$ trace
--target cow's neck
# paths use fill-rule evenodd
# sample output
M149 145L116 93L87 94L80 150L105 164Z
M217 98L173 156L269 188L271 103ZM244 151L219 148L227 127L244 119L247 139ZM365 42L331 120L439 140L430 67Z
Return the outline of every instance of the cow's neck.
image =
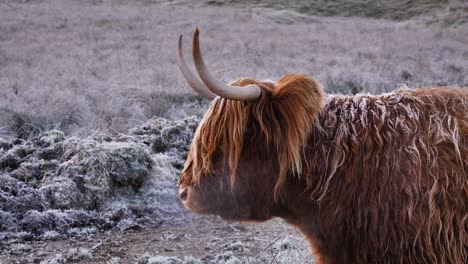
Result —
M317 263L323 264L328 263L327 258L329 249L326 240L326 234L323 233L322 223L321 225L319 212L317 204L302 192L293 191L285 196L284 207L278 216L284 219L289 224L297 228L307 239L311 247L312 253L317 259ZM294 191L294 188L290 189Z

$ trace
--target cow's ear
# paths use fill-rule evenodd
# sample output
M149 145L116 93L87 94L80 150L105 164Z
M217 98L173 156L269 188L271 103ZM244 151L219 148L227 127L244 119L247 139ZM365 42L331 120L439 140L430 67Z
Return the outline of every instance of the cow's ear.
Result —
M258 81L254 79L248 78L241 78L237 80L230 83L231 86L236 86L241 87L253 84L257 85L258 87L262 89L263 92L271 93L274 88L275 84L271 82L265 81Z
M278 102L280 107L290 109L292 114L310 116L315 120L324 105L324 92L322 87L319 82L306 75L300 74L288 74L281 78L272 92L272 96L276 102Z
M276 123L281 125L276 131L277 136L280 140L277 146L278 159L282 161L280 165L280 175L275 187L275 197L279 192L280 188L284 184L288 170L297 175L301 175L302 167L302 157L304 142L306 142L313 128L318 116L324 105L324 93L319 83L306 75L292 74L283 77L274 88L270 102L275 114Z

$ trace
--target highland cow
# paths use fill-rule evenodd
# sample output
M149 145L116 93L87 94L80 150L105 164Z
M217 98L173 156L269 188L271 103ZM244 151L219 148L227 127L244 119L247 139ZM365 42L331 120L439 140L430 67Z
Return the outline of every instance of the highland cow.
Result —
M467 263L468 185L468 90L463 88L439 87L397 90L391 93L379 95L325 95L321 85L310 76L295 74L286 75L276 83L242 79L228 85L219 82L209 73L201 56L198 28L194 34L193 50L194 62L200 79L195 77L184 62L181 36L178 49L179 66L187 82L201 94L214 99L196 131L179 184L179 196L186 207L196 213L218 215L225 219L244 221L264 221L278 216L300 230L308 240L319 263Z

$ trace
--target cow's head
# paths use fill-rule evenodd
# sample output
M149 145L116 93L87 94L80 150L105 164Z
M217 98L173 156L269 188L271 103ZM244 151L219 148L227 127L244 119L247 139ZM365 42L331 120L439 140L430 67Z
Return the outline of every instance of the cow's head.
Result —
M289 177L300 176L303 165L302 155L311 129L323 104L324 98L323 91L318 82L304 75L294 74L286 75L276 83L259 81L252 79L241 79L229 85L224 84L215 79L208 71L202 58L199 43L199 32L197 27L194 34L193 47L193 58L200 80L191 73L183 58L182 45L182 35L179 39L178 54L178 64L185 78L192 88L204 96L214 99L195 133L184 169L179 182L179 197L186 207L199 214L215 214L227 219L262 221L281 214L281 193Z

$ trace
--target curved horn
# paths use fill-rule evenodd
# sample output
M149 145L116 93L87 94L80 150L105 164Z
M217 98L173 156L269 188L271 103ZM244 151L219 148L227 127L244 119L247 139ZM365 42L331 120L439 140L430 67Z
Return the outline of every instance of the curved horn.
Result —
M197 78L192 74L184 60L183 56L182 43L182 35L179 36L178 45L178 65L185 79L191 87L201 95L210 99L216 98L216 94L215 94L211 91Z
M257 86L253 84L241 87L231 86L222 83L214 78L210 73L206 67L202 57L200 48L199 39L199 31L198 26L194 32L193 47L193 56L196 69L201 79L212 92L224 98L229 99L241 101L250 100L254 100L258 98L261 94L261 89Z

